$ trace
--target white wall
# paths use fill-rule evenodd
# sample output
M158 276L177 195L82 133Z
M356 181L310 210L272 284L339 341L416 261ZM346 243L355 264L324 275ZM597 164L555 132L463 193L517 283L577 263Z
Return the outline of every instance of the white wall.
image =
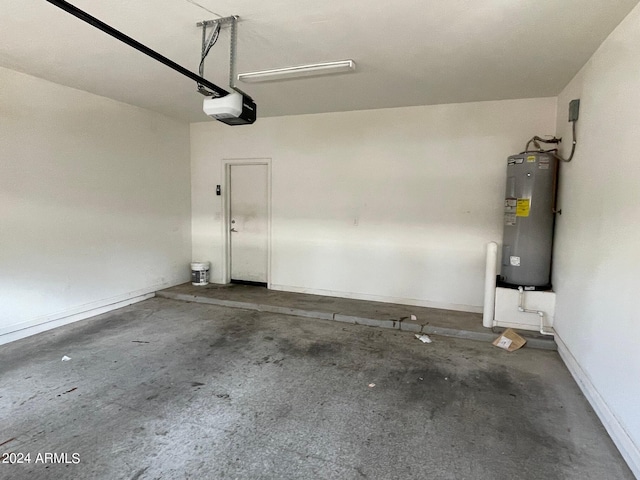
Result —
M578 379L637 476L640 476L640 318L637 308L640 284L640 6L635 8L602 45L582 70L558 97L558 134L568 140L571 136L567 119L568 104L571 99L581 98L577 153L572 162L561 165L560 200L562 215L558 216L555 251L554 284L557 292L556 329L564 347L563 356Z
M191 124L193 236L193 258L213 262L213 281L222 282L222 200L215 196L215 184L224 184L221 159L272 157L272 246L271 287L280 289L475 311L480 311L483 299L485 244L502 238L502 208L507 155L520 152L532 135L555 133L556 99L548 98L388 109L259 119L253 126L229 127L214 122Z
M12 71L0 68L0 343L77 318L85 312L131 299L158 288L188 281L191 250L190 215L189 127L161 115ZM32 330L20 330L44 322L52 322Z

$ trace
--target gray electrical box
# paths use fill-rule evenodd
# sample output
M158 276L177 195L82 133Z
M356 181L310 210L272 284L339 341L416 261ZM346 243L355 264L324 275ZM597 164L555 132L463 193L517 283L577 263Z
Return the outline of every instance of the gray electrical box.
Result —
M502 263L500 279L504 283L515 286L533 287L542 289L550 287L551 260L553 239L554 219L553 204L556 169L556 158L550 153L540 153L536 152L509 156L507 166L507 180L504 209L504 225Z
M575 99L571 101L570 100L569 108L569 112L568 121L570 122L574 122L578 120L579 116L580 99Z

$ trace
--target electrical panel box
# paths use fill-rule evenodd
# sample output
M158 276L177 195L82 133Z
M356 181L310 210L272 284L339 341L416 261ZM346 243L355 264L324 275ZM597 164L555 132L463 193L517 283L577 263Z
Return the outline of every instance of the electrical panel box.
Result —
M573 122L577 121L579 116L579 111L580 101L579 99L575 99L570 102L569 107L569 116L568 120L569 122Z

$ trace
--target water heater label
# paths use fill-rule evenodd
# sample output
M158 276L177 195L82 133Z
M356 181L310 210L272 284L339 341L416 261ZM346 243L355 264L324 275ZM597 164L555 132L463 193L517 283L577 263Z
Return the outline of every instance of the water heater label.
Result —
M520 257L518 256L510 256L510 265L513 266L520 266Z
M516 216L521 217L527 217L529 216L530 208L530 199L528 198L518 198L517 200L516 211Z
M515 213L505 213L504 218L504 224L507 226L515 226L516 224L516 220L517 218Z
M541 169L549 169L549 158L541 157L540 159L538 168Z
M535 163L536 161L536 156L528 156L527 158L527 162L530 163Z

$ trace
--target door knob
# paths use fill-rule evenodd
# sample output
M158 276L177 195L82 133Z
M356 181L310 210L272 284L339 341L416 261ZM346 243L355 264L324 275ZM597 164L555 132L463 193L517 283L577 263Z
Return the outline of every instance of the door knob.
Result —
M230 232L237 232L237 230L236 229L232 227L230 230Z

